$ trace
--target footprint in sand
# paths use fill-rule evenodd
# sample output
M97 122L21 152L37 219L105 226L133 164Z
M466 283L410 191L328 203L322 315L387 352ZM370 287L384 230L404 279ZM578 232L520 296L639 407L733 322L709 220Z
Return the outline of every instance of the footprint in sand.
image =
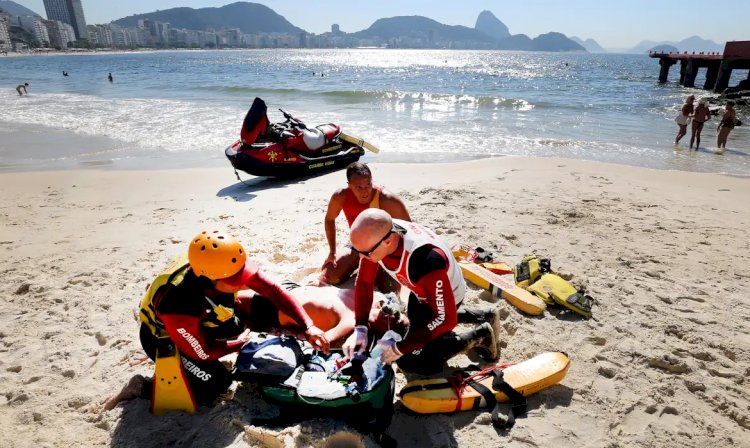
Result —
M98 332L94 335L97 340L100 346L104 346L107 342L107 338L99 332Z
M660 369L673 374L682 374L691 372L690 367L685 363L668 355L664 355L661 357L654 357L648 360L648 366L654 368Z
M611 379L616 375L617 371L615 368L606 366L600 366L598 369L598 374L608 379Z
M25 385L27 385L38 381L44 377L41 376L31 376L33 377L29 378L22 383Z

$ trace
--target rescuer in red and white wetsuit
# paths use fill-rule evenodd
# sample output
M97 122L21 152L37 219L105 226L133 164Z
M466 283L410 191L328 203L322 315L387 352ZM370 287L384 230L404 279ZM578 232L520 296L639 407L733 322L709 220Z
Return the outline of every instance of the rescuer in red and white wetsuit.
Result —
M219 231L205 231L192 239L187 256L178 256L153 282L141 302L140 317L141 322L140 339L145 352L152 360L156 360L157 347L161 344L173 344L179 351L185 376L195 403L199 405L210 404L231 385L232 380L229 372L219 360L222 356L239 351L247 339L246 331L252 321L252 304L248 297L236 294L242 290L252 290L269 300L294 321L307 340L317 349L328 352L329 345L322 330L316 327L302 306L284 289L262 274L256 264L248 261L243 247L232 237ZM137 397L150 398L152 381L137 374L120 394L109 401L104 407L109 410L122 400Z
M396 361L403 370L421 373L431 373L441 369L445 361L479 341L488 340L490 357L497 358L496 331L488 321L494 319L495 328L498 324L494 311L469 311L462 313L458 311L465 294L465 281L448 245L431 230L425 226L392 218L386 211L369 208L358 215L351 228L352 249L360 254L360 263L355 285L355 315L357 325L354 332L343 345L344 353L351 357L354 352L367 350L368 341L368 317L373 297L373 288L378 266L411 291L407 312L410 323L408 334L402 341L382 340L377 343L383 346L382 362L391 363ZM459 321L459 314L463 315L466 321L485 321L482 325L466 333L458 334L452 331Z

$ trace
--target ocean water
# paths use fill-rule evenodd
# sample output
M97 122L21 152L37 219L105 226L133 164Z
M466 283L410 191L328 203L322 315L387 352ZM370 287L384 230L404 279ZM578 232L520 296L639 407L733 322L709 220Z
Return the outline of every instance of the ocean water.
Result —
M227 164L222 150L237 138L244 115L256 95L266 100L272 122L281 119L280 107L311 125L336 121L348 132L376 144L383 151L371 161L448 161L508 155L569 157L664 169L750 175L750 133L747 126L736 127L730 136L727 152L720 156L710 152L715 146L716 117L704 127L702 142L706 149L697 153L687 150L689 135L683 139L682 150L671 146L678 128L673 120L686 95L713 96L710 92L678 86L679 67L673 67L669 84L658 85L659 62L644 55L531 53L495 51L404 50L373 49L202 51L0 57L0 171L90 167L171 167ZM29 81L29 96L18 97L14 86ZM747 77L747 70L733 73L732 84ZM695 85L702 85L704 74L700 73ZM115 82L106 81L110 71Z

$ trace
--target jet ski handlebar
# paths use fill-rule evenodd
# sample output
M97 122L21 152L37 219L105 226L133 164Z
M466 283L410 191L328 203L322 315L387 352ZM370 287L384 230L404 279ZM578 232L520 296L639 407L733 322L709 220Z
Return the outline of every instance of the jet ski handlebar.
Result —
M306 130L308 129L307 127L301 120L297 119L290 114L280 108L278 110L282 113L286 120L292 123L292 125L299 127Z

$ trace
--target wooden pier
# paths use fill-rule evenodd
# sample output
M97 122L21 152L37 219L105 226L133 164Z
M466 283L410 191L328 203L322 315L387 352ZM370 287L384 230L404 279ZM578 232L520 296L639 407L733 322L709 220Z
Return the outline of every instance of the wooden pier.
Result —
M750 69L750 41L732 41L725 44L724 53L690 53L686 52L678 53L649 52L650 58L659 58L659 63L661 67L659 78L659 83L667 83L670 66L680 63L680 84L686 87L695 87L695 80L700 69L707 68L706 79L703 89L721 93L728 87L733 69ZM747 79L750 80L750 72Z

